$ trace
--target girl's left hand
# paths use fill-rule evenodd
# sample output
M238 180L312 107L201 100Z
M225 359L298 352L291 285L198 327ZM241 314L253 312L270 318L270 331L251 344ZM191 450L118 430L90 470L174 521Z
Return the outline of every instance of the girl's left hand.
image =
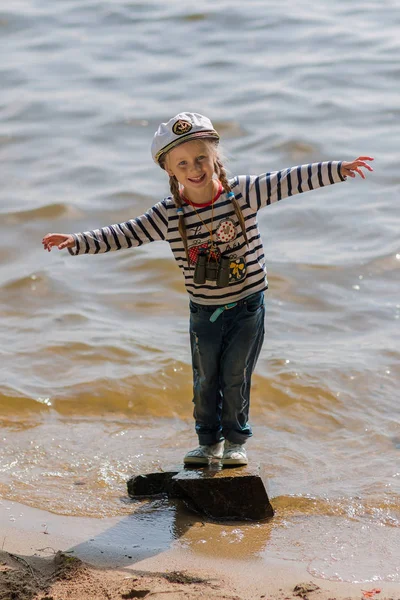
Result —
M356 177L356 172L365 180L365 175L361 169L363 167L370 171L373 171L373 168L368 164L364 161L374 161L373 157L361 156L354 160L355 161L349 162L343 161L341 167L341 174L344 176L349 176L353 178Z

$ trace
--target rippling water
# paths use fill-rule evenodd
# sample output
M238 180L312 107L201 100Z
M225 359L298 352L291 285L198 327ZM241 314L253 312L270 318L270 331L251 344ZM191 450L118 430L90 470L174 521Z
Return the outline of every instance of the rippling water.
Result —
M166 176L150 159L150 143L158 123L185 109L208 114L222 135L231 173L258 173L314 160L351 159L364 153L375 157L374 175L298 197L263 210L259 216L271 284L267 296L266 340L253 381L252 422L256 434L249 444L250 460L264 464L277 514L273 544L283 556L292 556L296 523L303 523L306 548L294 557L328 555L332 547L320 540L323 529L343 561L337 573L314 561L310 571L336 578L358 578L344 568L355 543L361 551L366 529L378 547L385 535L386 566L373 565L378 578L400 579L394 534L400 528L400 426L398 417L400 284L398 139L400 108L400 9L395 1L318 2L198 2L195 11L177 1L61 0L57 3L35 0L16 0L0 10L0 33L3 40L0 109L0 354L0 493L3 497L65 515L108 516L128 513L132 508L121 501L127 475L178 462L195 441L193 434L187 300L181 278L166 244L156 243L136 250L95 257L72 258L65 253L43 253L40 241L47 231L80 231L135 217L168 193ZM366 549L359 560L367 573L370 559ZM258 551L269 547L266 532ZM256 540L254 527L245 534Z

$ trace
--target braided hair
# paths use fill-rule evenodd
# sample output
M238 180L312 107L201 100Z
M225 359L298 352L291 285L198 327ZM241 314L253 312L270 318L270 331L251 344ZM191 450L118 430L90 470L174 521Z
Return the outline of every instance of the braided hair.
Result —
M215 164L215 171L217 176L220 181L225 192L228 194L232 191L228 181L225 168L223 166L220 158L217 153ZM248 245L248 241L245 224L244 218L238 202L233 193L228 197L230 197L236 216L239 222L246 245Z
M189 268L190 268L190 261L189 256L187 236L185 220L183 210L178 212L178 230L180 234L182 239ZM171 194L175 204L176 208L182 208L184 203L179 188L179 183L174 175L169 177L169 181Z

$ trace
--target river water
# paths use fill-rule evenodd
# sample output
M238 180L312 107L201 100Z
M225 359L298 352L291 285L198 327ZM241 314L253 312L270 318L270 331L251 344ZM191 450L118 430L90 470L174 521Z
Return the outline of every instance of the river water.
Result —
M276 515L273 524L233 528L232 543L245 539L258 559L270 551L290 560L309 560L312 574L335 579L399 581L400 475L399 368L400 270L399 223L400 7L394 0L310 3L303 0L198 1L194 7L175 0L138 2L131 0L15 0L0 9L1 56L0 137L0 493L2 498L63 515L107 518L132 512L124 497L126 477L180 462L184 453L196 444L193 428L187 298L180 273L166 244L159 242L131 251L73 258L64 252L43 253L40 240L47 231L81 231L133 218L169 193L166 176L151 160L150 145L156 126L180 111L194 111L208 115L221 134L231 174L254 174L318 160L349 160L363 154L375 157L374 172L364 181L359 179L293 198L262 210L258 215L267 259L270 288L266 296L266 339L254 377L251 418L255 437L247 444L251 462L264 466ZM210 525L209 542L217 531Z

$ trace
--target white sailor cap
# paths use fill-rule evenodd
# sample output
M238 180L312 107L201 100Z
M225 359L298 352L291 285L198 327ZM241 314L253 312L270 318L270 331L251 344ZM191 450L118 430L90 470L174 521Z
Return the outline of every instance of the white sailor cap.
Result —
M153 160L159 165L160 158L170 150L180 144L190 140L202 138L211 138L218 141L220 136L215 130L210 120L206 117L200 114L187 112L178 114L166 123L161 123L153 138L151 149Z

